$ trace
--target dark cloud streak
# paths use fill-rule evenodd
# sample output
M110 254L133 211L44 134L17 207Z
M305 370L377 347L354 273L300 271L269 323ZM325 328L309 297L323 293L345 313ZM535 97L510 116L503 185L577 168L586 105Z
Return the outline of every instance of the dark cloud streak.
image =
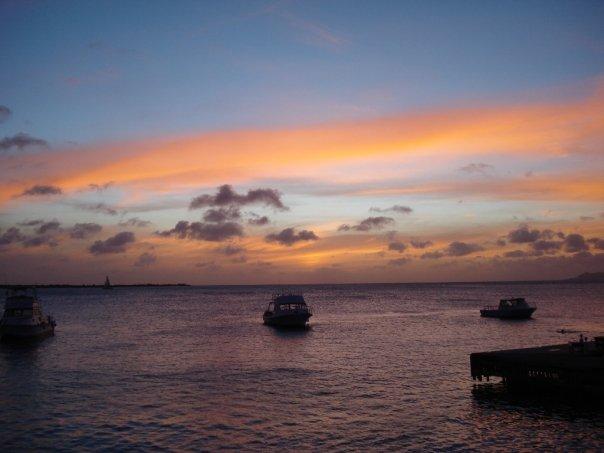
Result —
M153 254L148 252L144 252L146 253L141 254L134 263L133 265L137 267L147 267L153 264L157 261L157 257Z
M579 234L570 234L565 237L564 242L564 249L566 252L573 253L587 251L589 247L585 240L583 236Z
M0 237L0 246L9 245L23 241L25 237L21 232L19 228L11 227L3 233Z
M407 248L407 245L402 242L398 241L394 241L394 242L389 243L388 248L389 250L396 251L400 253L404 252Z
M241 216L239 209L233 206L227 208L209 209L203 215L203 220L207 222L217 223L221 223L232 220L238 220Z
M57 195L62 194L61 188L51 185L35 185L23 191L20 196L38 196Z
M70 237L74 239L85 239L98 233L102 230L102 226L98 224L94 223L77 223L70 229L69 233Z
M540 231L535 229L531 230L528 225L520 225L517 229L513 230L508 233L508 238L509 242L514 243L529 243L534 242L539 239L541 234Z
M495 168L491 165L483 163L471 163L463 167L459 168L459 171L464 172L470 174L479 174L486 175L490 171L491 171Z
M415 240L411 240L410 243L412 246L413 247L419 249L423 249L429 247L433 245L433 242L428 240L427 241Z
M484 247L477 244L461 242L459 241L454 241L449 244L446 250L446 254L449 256L455 256L455 257L468 255L476 252L484 250Z
M266 236L265 239L268 242L276 242L286 246L292 246L294 243L304 241L315 241L320 238L312 231L306 230L302 230L296 233L294 228L287 228L278 233L273 233Z
M90 253L94 255L122 253L126 251L127 245L135 241L135 237L134 233L127 231L121 232L105 240L100 240L93 243L89 248Z
M44 223L44 220L40 219L35 219L37 220L31 220L18 223L18 225L23 226L27 226L27 227L40 225Z
M193 198L188 209L197 209L205 207L213 207L240 206L258 203L281 210L289 210L282 202L280 192L273 189L256 189L250 190L244 195L236 193L230 185L226 184L219 187L216 195L209 195L206 194Z
M32 147L43 147L47 148L49 147L48 143L44 140L36 138L24 133L19 133L12 136L7 136L0 140L0 151L7 151L13 148L15 148L21 151L27 148Z
M127 220L118 223L118 226L127 227L138 227L142 228L151 225L152 222L140 219L138 217L134 217Z
M365 232L370 231L376 229L381 229L389 225L394 224L394 219L390 217L378 216L380 217L369 217L363 220L356 225L351 226L347 224L340 225L337 231L346 231L353 230Z
M266 216L259 216L256 214L252 214L252 218L248 219L248 224L252 225L253 226L262 226L266 225L270 223L270 219Z
M157 235L164 237L169 237L173 236L182 239L202 240L214 242L219 242L236 237L240 237L244 235L243 229L240 224L234 222L216 223L190 222L186 221L180 221L170 230L156 232Z
M12 112L9 108L3 105L0 105L0 123L2 123L8 120L9 117L11 116Z
M371 207L370 210L372 212L384 213L387 212L394 212L400 214L411 214L413 211L413 209L407 206L399 205L394 205L391 207L387 208Z
M102 203L80 203L73 205L79 209L97 213L109 215L114 216L118 215L118 211L117 209L106 204L101 202Z
M60 225L59 221L54 221L46 222L41 224L36 230L36 234L41 235L45 234L50 231L54 231L59 229Z

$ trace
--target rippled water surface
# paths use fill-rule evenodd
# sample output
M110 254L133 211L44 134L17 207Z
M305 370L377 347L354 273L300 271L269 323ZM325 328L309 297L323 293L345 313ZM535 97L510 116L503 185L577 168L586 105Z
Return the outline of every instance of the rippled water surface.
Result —
M285 448L348 450L457 450L495 448L566 450L604 448L604 416L601 410L561 402L509 396L492 384L475 390L469 372L469 352L562 343L578 335L556 333L561 328L579 331L590 336L604 333L604 284L462 284L454 285L356 285L295 287L315 309L310 330L282 332L262 325L261 315L274 287L202 287L87 289L51 289L39 291L45 309L58 319L57 335L30 347L0 346L0 437L4 451L40 449L90 450L125 449L213 450L219 448L270 450ZM533 320L516 322L479 318L478 308L506 296L524 296L538 307Z

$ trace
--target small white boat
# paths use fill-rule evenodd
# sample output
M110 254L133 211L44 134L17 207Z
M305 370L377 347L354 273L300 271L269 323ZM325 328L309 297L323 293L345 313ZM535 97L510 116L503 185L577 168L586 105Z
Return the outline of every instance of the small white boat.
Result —
M312 310L306 303L303 296L291 294L281 294L274 296L263 316L264 324L277 327L301 328L306 327L308 321L312 314Z
M0 338L7 339L11 338L18 339L39 338L54 334L54 330L56 323L52 317L43 314L42 309L37 297L37 293L35 289L24 287L19 287L7 290L5 305L3 315L0 321Z
M504 319L525 319L530 318L532 314L536 309L536 307L530 307L524 298L512 298L510 299L501 299L498 307L486 307L480 311L481 317L490 317Z

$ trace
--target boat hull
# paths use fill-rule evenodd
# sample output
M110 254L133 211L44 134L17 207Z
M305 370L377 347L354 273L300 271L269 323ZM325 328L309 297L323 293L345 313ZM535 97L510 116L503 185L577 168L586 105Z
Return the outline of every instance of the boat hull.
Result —
M264 324L271 326L277 327L290 328L302 328L306 327L311 314L307 313L301 313L299 314L268 315L263 315Z
M0 326L0 337L3 339L26 339L43 338L54 334L54 325L50 324L42 324L38 325L25 326L21 325L4 325Z
M531 307L527 308L522 308L511 310L485 309L479 311L482 317L496 318L503 319L527 319L531 317L533 313L536 309L535 307Z

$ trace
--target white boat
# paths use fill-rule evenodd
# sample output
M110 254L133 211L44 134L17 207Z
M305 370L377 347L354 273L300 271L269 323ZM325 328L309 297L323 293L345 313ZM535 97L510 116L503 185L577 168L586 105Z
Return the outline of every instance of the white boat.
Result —
M306 327L308 321L312 314L312 310L306 303L302 295L286 294L279 294L274 296L263 316L264 324L277 327L295 327L299 328Z
M501 299L498 307L486 307L480 311L481 317L491 317L505 319L525 319L530 318L532 314L536 309L536 307L530 307L524 298L512 298L510 299Z
M0 338L5 339L13 338L17 339L38 338L53 335L56 324L55 320L50 316L44 315L40 304L37 297L37 293L35 289L24 287L19 287L7 290L6 298L3 315L0 321Z

